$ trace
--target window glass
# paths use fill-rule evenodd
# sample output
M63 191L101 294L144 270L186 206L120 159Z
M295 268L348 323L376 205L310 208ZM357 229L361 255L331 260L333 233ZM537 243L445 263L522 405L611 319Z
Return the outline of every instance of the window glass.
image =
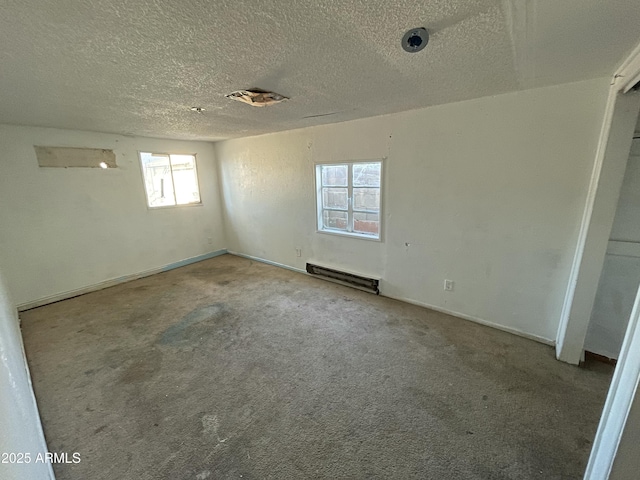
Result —
M322 164L316 166L317 206L318 210L318 231L336 233L353 236L376 239L380 239L381 180L382 166L381 162L354 162L345 164Z
M152 208L179 205L196 204L201 203L198 181L195 155L175 154L162 154L146 152L140 152L140 156L148 204Z
M348 165L321 165L322 175L322 186L348 186Z
M359 163L353 164L353 187L364 186L371 186L380 187L381 163L377 162L375 163Z
M147 153L141 153L141 158L147 194L148 204L151 207L155 207L175 205L175 199L171 174L170 157L167 155L162 155Z
M323 204L324 208L333 208L345 210L348 208L348 188L324 188L324 186L322 190L323 196Z
M347 229L348 216L347 212L327 210L323 210L323 223L327 228L341 230L346 231Z
M177 204L182 205L192 203L200 203L200 196L196 171L195 158L193 155L172 155L170 157Z

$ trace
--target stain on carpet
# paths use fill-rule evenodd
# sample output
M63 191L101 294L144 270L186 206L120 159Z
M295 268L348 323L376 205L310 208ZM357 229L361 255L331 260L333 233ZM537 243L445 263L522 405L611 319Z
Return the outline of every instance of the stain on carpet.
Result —
M207 436L215 440L219 443L223 443L227 440L225 439L220 438L218 431L219 429L219 421L217 415L205 414L201 419L203 430L203 435Z
M146 352L144 356L136 359L126 367L120 378L119 382L126 384L137 384L148 380L154 377L157 372L161 368L162 354L163 353L154 348Z
M216 323L228 316L229 312L224 303L217 303L199 308L193 310L184 316L179 322L172 325L165 330L160 336L159 343L163 345L178 345L190 342L196 340L206 330L206 326L210 324Z

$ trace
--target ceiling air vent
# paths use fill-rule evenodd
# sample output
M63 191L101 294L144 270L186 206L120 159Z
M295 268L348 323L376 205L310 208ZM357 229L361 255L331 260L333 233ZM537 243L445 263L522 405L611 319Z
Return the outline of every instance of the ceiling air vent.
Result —
M228 98L246 103L252 106L261 107L279 103L289 98L276 93L254 88L252 89L235 91L225 96Z

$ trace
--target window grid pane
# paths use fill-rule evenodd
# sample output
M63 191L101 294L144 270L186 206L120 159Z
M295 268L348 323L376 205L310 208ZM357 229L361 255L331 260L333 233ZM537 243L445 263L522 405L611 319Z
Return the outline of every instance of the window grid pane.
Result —
M353 187L353 207L354 211L378 212L380 208L380 188Z
M174 155L170 155L176 201L177 205L183 205L193 203L200 203L200 196L195 165L195 157L192 155Z
M378 214L366 213L358 212L354 212L354 232L362 233L370 235L379 235L379 218Z
M347 172L348 165L321 165L321 170L322 186L340 186L345 187L348 185Z
M175 197L171 172L170 159L168 155L161 155L146 153L141 153L141 159L143 166L143 170L149 207L171 206L175 204Z
M325 228L338 230L347 231L348 213L345 211L323 210L323 224Z
M348 209L348 188L324 187L322 190L322 199L323 207L326 208L346 210Z
M377 163L363 163L353 164L353 187L364 186L380 187L381 163Z

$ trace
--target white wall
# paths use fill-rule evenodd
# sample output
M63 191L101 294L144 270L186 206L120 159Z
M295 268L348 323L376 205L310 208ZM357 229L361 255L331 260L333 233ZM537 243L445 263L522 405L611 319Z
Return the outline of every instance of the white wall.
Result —
M640 469L640 455L638 455L638 445L640 445L640 396L637 391L626 421L625 426L618 448L609 479L610 480L637 480Z
M612 358L618 357L640 281L640 140L634 140L625 173L602 272L600 279L585 343L586 350Z
M638 443L640 439L640 397L637 390L640 377L640 289L635 298L634 304L620 352L619 361L614 372L597 431L595 436L591 453L584 476L584 480L614 480L637 479L640 466L638 451Z
M610 239L614 241L636 243L640 242L640 139L634 139L631 144L631 148L620 195L610 237Z
M608 92L608 78L490 97L368 119L216 143L216 152L221 171L229 249L301 269L308 260L382 276L381 293L432 306L550 341L556 334ZM375 242L316 233L313 164L325 161L375 159L385 157L383 242ZM443 279L455 280L455 292L443 292ZM295 258L295 246L302 247L302 258Z
M45 453L47 450L38 412L33 393L22 344L22 337L19 329L17 311L13 302L9 297L4 282L0 274L0 453L29 453L32 462L28 464L0 463L0 477L4 480L37 480L52 479L53 475L50 464L36 463L38 453Z
M608 246L613 222L631 146L634 127L640 110L640 96L637 92L621 94L621 86L613 78L610 86L595 158L584 207L577 244L556 338L556 356L559 360L577 365L583 357L586 337ZM626 77L622 75L618 79Z
M213 144L209 143L165 140L76 131L0 125L0 163L2 170L0 177L0 263L15 302L22 304L82 288L104 281L142 272L223 248L225 244ZM137 150L170 153L197 153L197 162L203 205L151 210L147 208ZM115 150L118 168L105 170L93 168L39 168L33 145L103 148Z

